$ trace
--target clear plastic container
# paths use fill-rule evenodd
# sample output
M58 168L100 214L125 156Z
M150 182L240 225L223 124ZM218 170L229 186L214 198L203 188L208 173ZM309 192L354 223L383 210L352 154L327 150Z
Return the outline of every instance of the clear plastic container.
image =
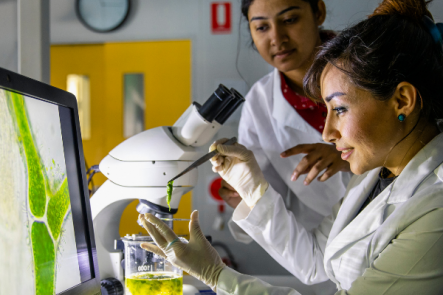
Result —
M140 245L147 242L155 244L149 236L132 235L121 238L125 245L125 295L143 295L183 295L183 275L182 271L174 266L162 257L142 249Z

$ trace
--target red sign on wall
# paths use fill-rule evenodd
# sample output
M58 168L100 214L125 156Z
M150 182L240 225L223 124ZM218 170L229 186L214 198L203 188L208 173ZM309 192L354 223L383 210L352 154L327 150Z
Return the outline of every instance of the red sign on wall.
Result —
M211 24L211 30L213 34L227 34L231 33L231 2L213 2L211 5L211 15L212 19Z

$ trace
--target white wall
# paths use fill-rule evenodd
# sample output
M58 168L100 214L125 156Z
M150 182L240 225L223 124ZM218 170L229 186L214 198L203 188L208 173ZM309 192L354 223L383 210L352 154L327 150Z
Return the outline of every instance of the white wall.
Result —
M0 67L16 72L18 71L18 40L17 17L17 4L16 0L0 0Z
M362 20L372 13L381 1L382 0L324 0L327 8L327 18L324 25L326 29L341 30L348 26L356 23ZM429 6L431 12L437 22L443 21L443 1L439 0L434 0Z
M132 0L133 4L129 18L126 24L114 32L104 33L98 33L88 30L77 18L75 11L75 1L67 0L51 0L51 44L91 43L146 40L189 39L193 41L193 99L203 103L214 89L214 79L231 80L240 79L235 66L235 59L237 51L238 27L238 21L240 17L239 5L237 1L233 0L233 33L228 35L211 35L209 24L210 2L206 0L166 0L162 1L150 0ZM252 52L252 58L248 52L241 62L246 80L251 83L270 70L269 66L259 58L258 53Z
M0 0L0 67L7 69L44 82L49 83L49 14L49 0Z
M74 0L51 0L51 44L91 43L142 40L192 39L193 100L203 103L221 82L235 87L244 94L252 84L271 69L249 45L250 39L245 21L241 21L240 0L232 0L233 12L233 33L228 35L211 35L210 30L210 0L133 0L133 8L128 22L115 32L101 34L90 31L79 22L75 13ZM287 274L287 272L277 264L256 244L244 245L235 242L227 229L220 231L213 231L212 225L217 208L215 204L208 201L207 181L214 176L209 163L198 169L200 177L193 194L193 207L200 211L201 224L205 234L212 235L214 240L226 243L231 249L240 267L240 271L251 274ZM328 10L328 16L324 25L325 29L341 30L346 26L361 20L373 11L379 0L325 0ZM230 137L236 135L239 116L239 112L225 124L225 128L220 131L217 137ZM436 1L430 8L438 21L443 19L443 1ZM14 56L14 46L3 49L5 42L0 41L0 47L5 53ZM12 11L14 8L11 2L4 3L0 1L0 10L4 7ZM236 69L236 59L239 53L238 67L245 81L243 81ZM4 19L0 18L0 32L4 32ZM15 44L15 39L9 35L10 40L8 44ZM8 59L0 57L0 66ZM225 216L230 216L232 211L228 210ZM241 34L238 33L241 26Z

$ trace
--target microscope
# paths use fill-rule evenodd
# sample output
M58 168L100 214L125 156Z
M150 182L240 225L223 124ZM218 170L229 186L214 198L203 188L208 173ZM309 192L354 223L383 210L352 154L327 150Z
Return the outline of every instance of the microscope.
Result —
M161 218L170 218L177 212L179 203L182 196L193 189L197 182L197 168L174 181L173 191L169 210L166 199L166 190L167 182L185 169L202 155L196 148L207 144L219 130L226 121L245 100L234 88L229 89L221 84L203 105L193 102L172 127L168 126L162 126L144 131L126 140L113 149L101 162L99 166L100 170L108 179L97 191L90 200L100 275L100 279L109 278L114 278L118 280L124 285L124 278L121 263L123 256L122 251L116 249L116 242L121 238L119 234L119 227L121 216L124 210L133 200L138 199L137 212L142 213L151 213ZM172 228L172 221L168 225Z

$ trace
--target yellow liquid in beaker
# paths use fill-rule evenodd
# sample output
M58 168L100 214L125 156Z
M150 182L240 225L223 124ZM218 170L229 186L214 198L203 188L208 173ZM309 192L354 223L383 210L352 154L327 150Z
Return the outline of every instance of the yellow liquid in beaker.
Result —
M125 280L126 290L127 294L132 295L183 295L183 277L174 273L170 272L166 272L162 273L158 272L154 273L147 273L138 273L126 278Z

